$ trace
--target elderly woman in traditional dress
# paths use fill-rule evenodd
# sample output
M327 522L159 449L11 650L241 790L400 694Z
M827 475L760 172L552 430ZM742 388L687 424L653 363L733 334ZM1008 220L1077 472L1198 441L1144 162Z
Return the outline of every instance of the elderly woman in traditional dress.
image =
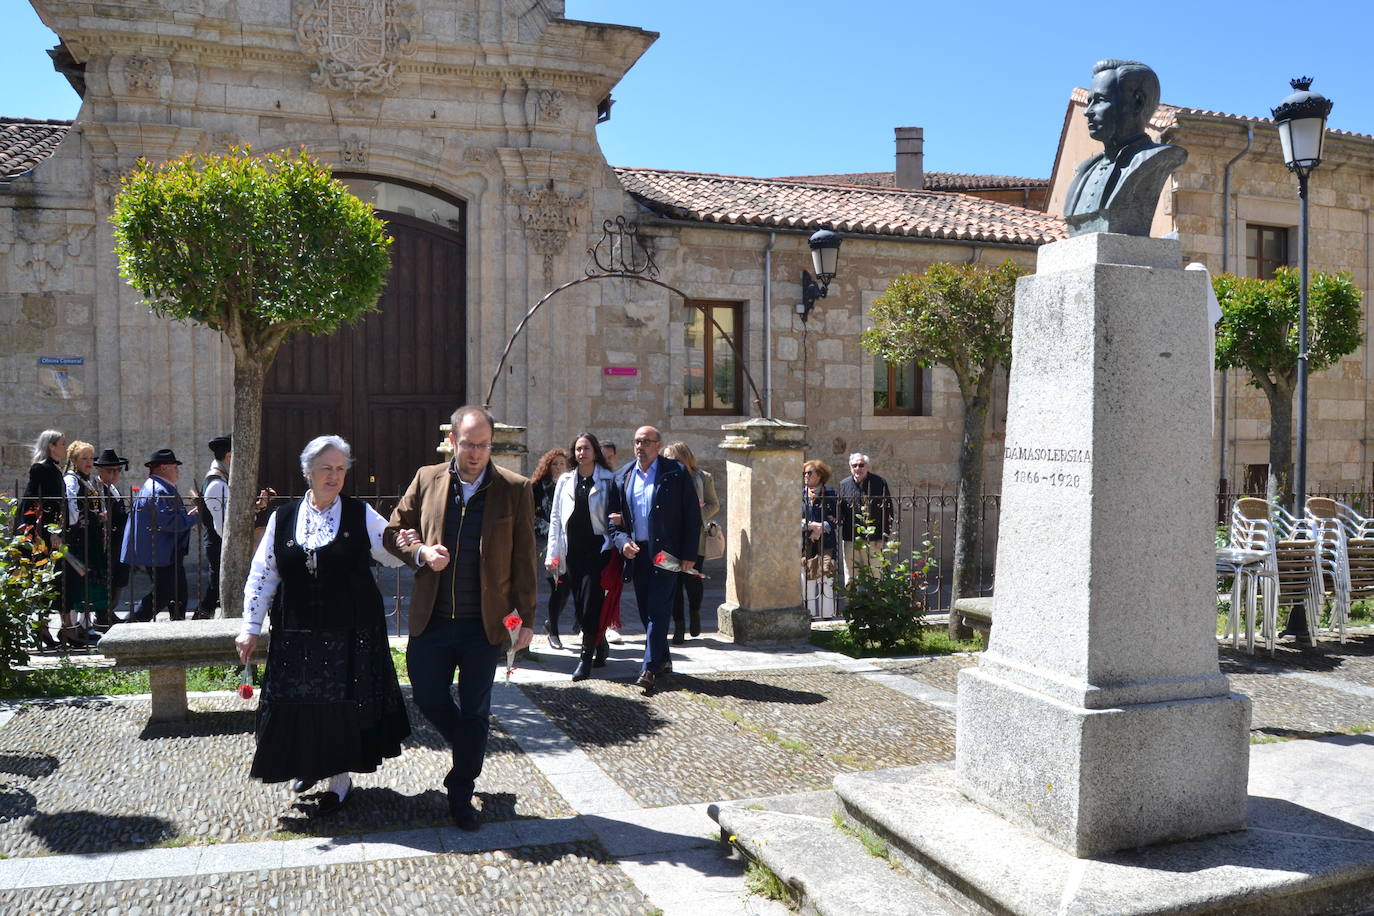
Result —
M392 567L402 564L381 546L387 521L363 501L340 494L352 458L349 444L337 436L320 436L307 444L300 457L302 471L310 487L304 497L276 509L253 558L244 598L244 627L235 644L245 665L256 649L263 621L280 586L283 600L272 612L272 634L257 719L257 748L249 775L268 783L294 780L291 789L301 793L323 778L330 782L317 807L320 814L336 810L348 799L352 772L374 772L385 757L397 757L410 728L387 640L383 600L370 568L373 560Z

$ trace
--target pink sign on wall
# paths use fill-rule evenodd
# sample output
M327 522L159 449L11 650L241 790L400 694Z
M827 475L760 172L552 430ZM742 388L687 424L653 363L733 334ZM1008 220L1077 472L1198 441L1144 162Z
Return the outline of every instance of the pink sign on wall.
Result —
M607 366L603 368L603 375L608 376L637 376L639 371L637 367L614 366Z

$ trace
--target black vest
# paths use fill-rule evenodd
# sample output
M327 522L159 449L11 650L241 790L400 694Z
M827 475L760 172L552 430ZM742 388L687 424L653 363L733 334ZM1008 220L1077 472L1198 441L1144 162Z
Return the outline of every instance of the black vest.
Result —
M342 503L339 530L333 541L316 551L316 572L311 573L307 565L307 552L295 539L297 516L303 500L294 501L277 510L274 548L277 566L281 579L281 599L272 610L273 629L346 630L385 625L383 600L371 572L371 550L364 502L340 494Z
M450 489L445 511L443 543L450 553L450 562L440 575L440 581L432 613L434 617L481 618L480 546L486 494L495 473L489 466L484 482L466 504L462 501L462 488L457 474L450 471Z

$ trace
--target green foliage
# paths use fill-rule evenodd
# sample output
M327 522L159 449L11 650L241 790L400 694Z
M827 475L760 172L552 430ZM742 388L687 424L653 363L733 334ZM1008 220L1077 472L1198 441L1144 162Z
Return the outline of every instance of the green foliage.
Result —
M886 291L871 306L872 327L861 335L862 346L893 364L915 360L923 364L941 364L953 369L964 391L964 383L1009 363L1016 278L1026 272L1009 258L997 267L962 263L936 263L920 275L902 274L893 280Z
M887 651L902 647L919 646L921 639L921 619L924 609L920 600L920 590L934 564L933 542L928 537L917 550L902 559L900 541L886 542L879 552L876 569L857 561L853 580L838 588L838 593L847 602L845 615L849 632L859 646ZM874 532L872 524L858 524L856 528L855 547Z
M751 894L772 900L778 901L791 906L793 895L785 883L769 868L751 859L746 866L745 879L746 888Z
M1289 267L1280 267L1271 281L1240 277L1228 273L1215 276L1212 283L1223 314L1216 326L1216 365L1218 369L1241 368L1249 372L1253 386L1263 388L1265 383L1289 388L1296 378L1299 328L1299 274ZM1362 293L1346 271L1333 274L1317 273L1310 276L1308 304L1309 372L1324 370L1355 349L1361 344Z
M29 659L27 650L34 641L34 626L57 605L62 549L52 549L41 539L25 533L16 533L17 499L0 495L0 689L12 682L15 668L26 664ZM57 526L50 526L49 530L54 536L61 532Z
M143 294L152 310L173 318L194 321L269 348L268 362L280 341L293 332L327 333L375 308L388 270L390 238L371 208L331 177L328 168L305 153L255 157L247 147L231 149L226 155L189 154L159 165L142 160L124 180L111 217L122 275Z

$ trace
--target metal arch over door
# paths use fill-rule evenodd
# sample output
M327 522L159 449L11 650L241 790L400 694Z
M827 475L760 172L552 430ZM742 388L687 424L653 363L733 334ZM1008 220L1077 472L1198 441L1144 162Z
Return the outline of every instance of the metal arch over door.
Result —
M325 337L297 335L282 346L265 383L262 436L262 482L284 495L304 493L305 485L299 469L299 453L307 441L318 435L339 434L351 443L356 461L345 490L349 493L394 495L403 492L418 466L436 462L437 429L455 407L465 402L466 364L466 305L465 248L463 235L438 223L379 209L395 240L392 249L392 268L379 307L361 323Z

